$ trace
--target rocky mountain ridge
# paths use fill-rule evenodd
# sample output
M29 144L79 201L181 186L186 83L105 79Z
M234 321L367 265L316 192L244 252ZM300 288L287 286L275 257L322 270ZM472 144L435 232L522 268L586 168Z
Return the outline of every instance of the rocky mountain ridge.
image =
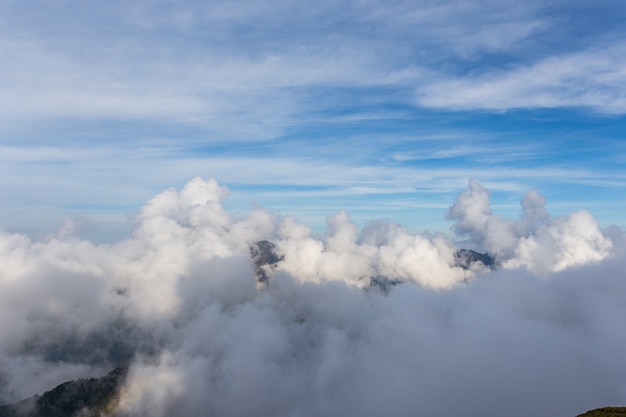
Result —
M257 281L262 284L268 283L271 274L271 270L277 266L284 258L277 252L275 243L265 240L253 243L250 247L250 256L255 269L255 274ZM496 269L497 263L496 259L488 253L482 253L469 249L458 249L454 255L454 266L467 270L487 269L492 270ZM384 276L370 277L370 284L365 288L372 289L378 288L385 294L394 286L403 282L397 279L390 279Z

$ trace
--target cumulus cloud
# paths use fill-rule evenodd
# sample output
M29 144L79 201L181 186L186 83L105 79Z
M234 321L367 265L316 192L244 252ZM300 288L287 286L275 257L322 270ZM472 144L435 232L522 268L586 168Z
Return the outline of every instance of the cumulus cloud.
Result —
M467 191L461 194L447 214L447 218L456 221L454 228L457 233L469 235L474 242L484 247L491 253L497 256L506 268L516 268L522 266L536 273L556 272L570 267L604 259L610 254L613 244L611 239L603 234L594 218L586 211L577 211L562 217L552 218L545 208L546 199L535 191L531 191L524 195L521 204L523 211L519 220L505 219L491 211L488 191L475 181L471 180Z
M489 192L474 180L447 212L455 230L498 258L500 269L465 269L454 263L458 244L443 235L414 235L398 224L375 221L360 231L345 211L328 218L327 235L317 238L293 217L281 216L257 208L242 216L229 213L222 204L229 191L215 181L195 178L180 190L169 189L152 198L137 214L133 236L116 243L98 245L76 238L66 226L55 236L39 241L17 234L0 232L0 402L19 400L72 378L101 375L117 364L131 367L118 412L119 416L276 415L286 416L473 415L499 416L572 415L593 407L626 402L626 337L620 329L626 316L625 231L616 226L601 231L589 213L581 211L554 218L545 211L545 198L533 191L523 196L519 220L501 218L490 209ZM277 262L267 266L268 283L257 283L249 248L261 239L274 242ZM389 283L386 292L371 283Z

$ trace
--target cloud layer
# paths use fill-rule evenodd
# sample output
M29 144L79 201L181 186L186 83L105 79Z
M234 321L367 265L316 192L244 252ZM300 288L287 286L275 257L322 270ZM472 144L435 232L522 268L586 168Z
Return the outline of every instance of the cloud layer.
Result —
M500 266L495 272L476 265L468 270L455 265L454 254L459 245L442 235L414 235L395 223L373 222L360 231L344 211L328 218L327 234L319 239L295 219L257 208L241 216L223 208L229 191L215 181L195 178L178 191L170 188L154 197L136 214L133 236L115 243L99 245L77 238L68 227L49 239L36 241L20 234L0 233L0 401L13 401L40 392L70 378L100 375L119 363L130 363L130 376L120 404L120 415L136 416L259 415L303 416L366 415L574 415L596 406L626 403L626 337L621 330L626 315L625 232L617 227L601 230L589 213L583 211L552 217L545 209L545 199L533 190L522 198L520 219L507 219L491 212L489 191L473 180L446 214L461 239L469 237L477 249L483 248L495 255ZM268 284L257 283L249 247L264 238L273 242L281 261L268 268ZM394 282L384 291L371 281Z

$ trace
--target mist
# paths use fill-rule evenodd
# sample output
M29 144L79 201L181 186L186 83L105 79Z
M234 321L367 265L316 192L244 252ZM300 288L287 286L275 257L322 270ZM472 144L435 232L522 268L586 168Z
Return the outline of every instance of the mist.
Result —
M118 365L130 367L117 415L124 416L394 416L574 416L594 407L626 404L626 232L619 225L602 229L588 211L553 216L546 210L546 199L534 190L522 195L518 219L507 219L492 211L489 191L472 179L445 214L457 238L441 234L415 234L392 222L374 221L360 230L345 211L328 217L326 234L320 238L293 217L257 208L240 217L222 206L230 191L215 181L194 178L180 190L167 189L147 202L135 217L132 236L112 244L97 244L79 238L68 226L55 235L38 241L21 234L0 231L0 403L16 401L50 389L68 379L102 375ZM460 266L454 256L465 239L495 259L495 269L478 262ZM259 241L272 241L275 261L262 266L262 281L250 251Z

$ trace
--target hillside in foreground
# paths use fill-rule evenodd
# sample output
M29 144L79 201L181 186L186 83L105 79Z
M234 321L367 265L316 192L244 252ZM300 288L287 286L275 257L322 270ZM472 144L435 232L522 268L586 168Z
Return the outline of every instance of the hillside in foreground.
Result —
M576 417L626 417L626 407L604 407L588 411Z

